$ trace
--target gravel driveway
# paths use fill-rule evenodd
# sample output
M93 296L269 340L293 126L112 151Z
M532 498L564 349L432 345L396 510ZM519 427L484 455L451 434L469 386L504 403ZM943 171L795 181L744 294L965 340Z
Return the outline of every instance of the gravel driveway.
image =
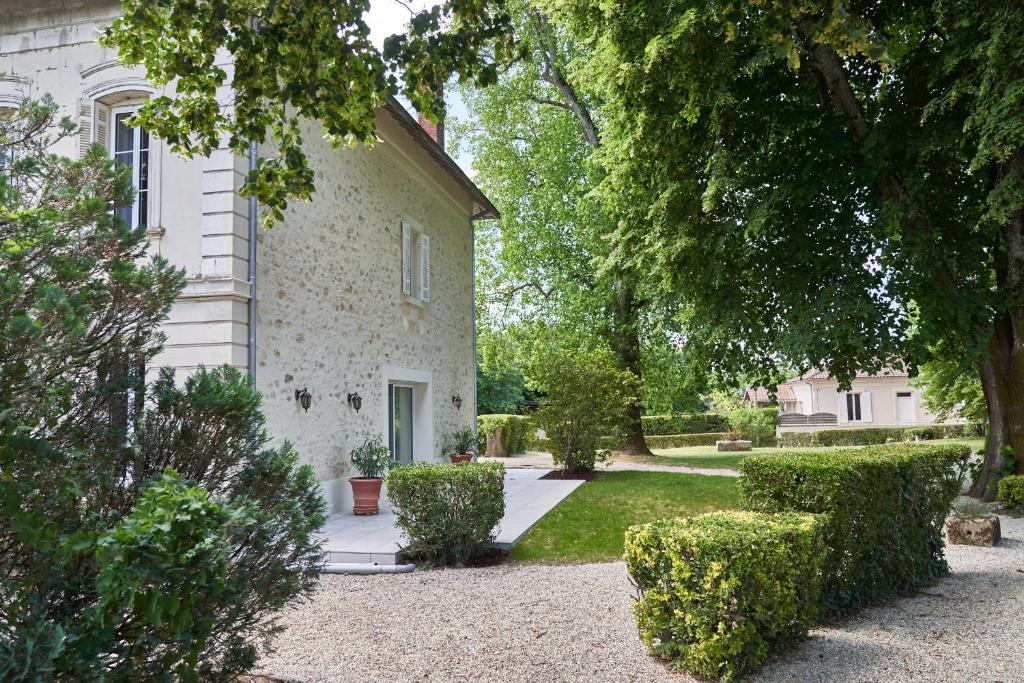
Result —
M631 589L622 563L560 566L508 565L482 569L426 571L404 575L324 576L315 600L284 615L288 630L276 639L277 653L263 660L263 673L301 681L487 681L543 683L559 681L690 681L688 677L672 673L643 650L630 614ZM815 630L803 645L763 671L757 681L1024 681L1024 520L1003 517L1004 542L992 550L952 546L946 550L954 574L918 596L866 611L838 627Z
M597 464L596 468L597 472L608 471L653 471L735 477L741 476L737 470L726 468L705 468L680 465L662 465L649 463L641 461L639 457L625 456L613 456L610 462ZM477 459L483 462L500 462L508 469L531 468L554 469L552 457L549 453L532 452L505 458L495 458L481 457Z

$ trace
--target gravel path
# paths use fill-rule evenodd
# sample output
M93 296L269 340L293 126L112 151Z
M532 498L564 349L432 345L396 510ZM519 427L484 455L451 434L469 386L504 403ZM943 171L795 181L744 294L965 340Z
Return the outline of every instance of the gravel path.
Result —
M614 458L609 464L597 464L597 471L617 471L632 470L698 474L712 476L720 476L739 477L739 471L726 468L702 468L679 465L661 465L645 463L629 456ZM483 462L498 462L503 464L508 468L539 468L550 469L554 467L551 455L547 453L532 452L505 458L493 458L483 457L477 458Z
M277 653L262 661L263 673L301 681L486 681L543 683L561 681L651 682L690 681L686 676L672 673L644 652L630 614L631 589L622 563L560 566L510 565L481 569L426 571L404 575L324 576L316 600L286 613L287 631L276 639ZM757 682L825 681L1024 681L1024 520L1003 517L1004 542L992 549L952 546L946 550L954 574L919 595L864 612L840 627L817 629L803 645L763 671Z

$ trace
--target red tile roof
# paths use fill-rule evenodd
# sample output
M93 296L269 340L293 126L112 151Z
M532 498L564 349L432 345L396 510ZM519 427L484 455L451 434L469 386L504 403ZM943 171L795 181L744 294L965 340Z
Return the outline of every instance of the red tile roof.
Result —
M879 373L857 372L855 378L860 379L894 377L909 377L909 373L904 368L899 368L885 367ZM816 369L812 369L799 377L789 380L790 383L812 380L823 380L832 379L827 371Z

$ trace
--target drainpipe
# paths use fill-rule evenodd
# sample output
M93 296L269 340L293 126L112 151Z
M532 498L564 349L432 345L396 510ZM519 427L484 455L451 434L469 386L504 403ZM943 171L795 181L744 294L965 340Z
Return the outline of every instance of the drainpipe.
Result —
M472 366L472 427L474 438L478 440L477 427L478 419L477 410L477 374L477 332L475 302L475 222L478 215L472 215L469 224L471 247L471 295L472 355L473 359Z
M256 296L257 274L256 264L257 258L257 234L258 224L257 213L258 209L256 196L249 196L249 219L248 234L249 242L248 265L248 280L250 287L250 296L248 304L248 367L250 380L255 388L256 350ZM258 147L254 140L249 146L249 164L250 178L257 167Z

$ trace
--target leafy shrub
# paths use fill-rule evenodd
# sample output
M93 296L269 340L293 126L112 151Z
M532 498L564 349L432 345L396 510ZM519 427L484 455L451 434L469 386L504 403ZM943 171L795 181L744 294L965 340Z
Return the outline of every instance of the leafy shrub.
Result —
M741 497L747 509L762 512L792 511L824 514L823 537L828 550L825 565L824 612L835 616L858 606L914 590L949 572L943 553L942 525L961 487L955 468L970 455L968 447L957 444L898 444L830 452L800 452L752 455L741 462Z
M406 551L411 558L435 565L461 565L486 553L494 539L496 526L504 514L504 467L497 463L468 463L461 465L441 464L437 465L419 464L390 470L386 481L388 497L395 506L396 524L410 539Z
M610 454L610 446L621 441L630 406L635 405L637 392L635 376L618 368L611 353L606 350L559 350L546 353L536 366L533 376L542 377L547 399L533 416L534 423L544 430L549 441L554 463L570 472L593 471L596 462L605 460Z
M771 654L803 639L815 621L820 598L820 578L823 556L819 530L822 522L812 515L790 513L773 515L745 512L715 512L688 519L663 520L630 528L625 537L627 569L641 596L633 606L641 637L654 654L674 663L689 672L702 677L734 679L759 668Z
M258 393L236 369L199 370L179 385L168 369L147 387L144 369L160 350L159 326L183 286L183 274L149 252L144 230L128 229L111 208L132 201L131 179L98 145L74 161L48 153L51 144L78 135L70 118L54 124L54 102L26 102L17 113L0 117L0 136L8 162L0 168L0 445L0 681L234 680L253 665L260 649L279 629L274 615L291 601L312 593L323 554L314 532L324 523L324 503L311 468L298 466L291 446L269 447Z
M660 415L646 415L641 418L645 435L654 436L722 432L728 431L730 425L727 417L723 415L714 413L700 413L696 414Z
M1005 507L1016 512L1024 512L1024 475L1008 475L1000 479L998 483L997 494L998 501Z
M360 476L366 478L382 478L395 464L394 457L389 448L383 445L383 435L377 434L366 438L362 444L352 449L350 456L353 467L358 471Z
M778 412L775 407L761 409L751 408L743 408L732 411L728 414L728 419L731 430L735 432L739 438L752 441L754 446L774 446L776 441L776 428L778 420Z
M655 449L676 448L680 448L700 446L714 446L717 441L725 439L728 433L698 433L696 434L685 434L654 436L647 436L645 440L650 448Z
M534 438L534 430L533 425L529 417L525 416L505 414L478 415L477 428L478 452L484 452L486 448L486 442L487 436L493 433L499 428L504 428L504 435L503 446L507 454L511 455L525 453L530 447Z
M453 455L476 454L477 437L472 430L467 429L454 432L446 438L446 441L443 447L444 455Z
M955 503L953 509L953 515L963 518L976 518L985 517L991 514L991 510L988 505L980 501L972 500Z
M823 447L877 445L896 442L907 441L973 437L973 425L932 425L912 428L890 427L876 427L841 429L826 429L810 432L781 432L778 437L779 446L785 448L818 446Z

